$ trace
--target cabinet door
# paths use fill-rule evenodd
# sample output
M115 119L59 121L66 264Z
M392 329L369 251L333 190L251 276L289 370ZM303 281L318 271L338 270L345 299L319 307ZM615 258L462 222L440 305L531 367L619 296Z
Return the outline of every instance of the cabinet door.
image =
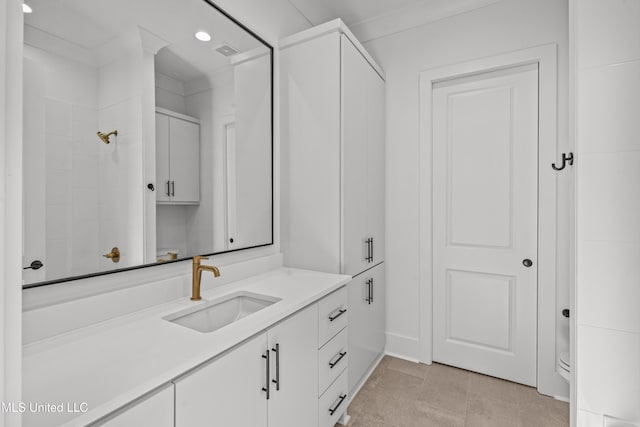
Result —
M268 330L269 347L271 351L271 397L269 401L269 427L280 427L317 426L318 418L318 306L315 304Z
M191 202L199 202L200 198L200 155L199 126L198 124L179 119L173 117L169 117L169 133L170 145L169 149L170 157L171 187L171 200L178 203Z
M367 93L367 178L367 229L369 236L373 239L372 246L372 264L377 264L384 260L385 216L385 108L384 100L385 94L384 82L372 67L368 67L366 78L368 88Z
M342 169L343 176L342 191L343 215L343 258L342 273L351 275L355 275L367 268L368 262L365 258L367 253L367 216L368 205L367 200L367 135L368 131L367 114L367 72L370 67L366 61L351 42L343 35L341 39L342 47Z
M108 417L104 420L93 425L93 426L114 427L147 426L162 427L174 427L174 385L170 384L154 394Z
M386 340L385 330L386 324L386 313L385 309L386 303L386 289L384 264L380 264L369 271L372 282L370 296L371 302L368 315L370 329L368 337L369 348L373 355L373 361L384 351Z
M170 180L169 157L169 117L165 115L156 113L156 188L156 201L165 202L170 200Z
M352 394L362 381L376 359L384 351L385 341L385 297L384 264L380 264L375 267L355 277L348 285L349 326L348 341L349 366L348 370L349 380L349 389Z
M176 396L175 403L175 427L249 426L267 427L267 398L262 389L266 383L266 359L262 358L267 350L267 335L263 333L213 361L184 378L175 381Z

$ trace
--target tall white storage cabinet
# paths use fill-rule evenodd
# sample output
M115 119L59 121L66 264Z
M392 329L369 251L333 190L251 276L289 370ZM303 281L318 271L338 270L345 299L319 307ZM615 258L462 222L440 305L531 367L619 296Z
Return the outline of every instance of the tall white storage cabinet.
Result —
M342 22L336 20L282 40L280 53L282 125L281 129L282 151L282 246L286 265L296 267L355 276L348 289L349 329L348 339L349 363L349 388L352 397L385 346L384 260L384 75L382 71ZM372 274L376 276L374 285L365 284Z
M157 183L156 202L163 204L198 204L200 200L200 127L198 119L193 118L166 110L158 108L156 114L156 177Z

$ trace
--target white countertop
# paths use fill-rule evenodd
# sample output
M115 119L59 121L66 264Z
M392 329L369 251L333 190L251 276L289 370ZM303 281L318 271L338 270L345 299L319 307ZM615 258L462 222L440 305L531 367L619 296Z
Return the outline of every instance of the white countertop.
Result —
M187 297L31 344L23 348L23 401L28 407L30 403L64 405L65 411L58 413L33 413L28 410L22 415L24 427L53 426L83 426L100 418L229 349L346 284L351 278L347 276L284 268L280 268L273 271L219 287L202 293L203 301L193 302ZM249 291L282 299L259 311L211 333L201 333L162 319L162 317L240 290ZM88 413L66 412L67 405L78 405L87 403Z

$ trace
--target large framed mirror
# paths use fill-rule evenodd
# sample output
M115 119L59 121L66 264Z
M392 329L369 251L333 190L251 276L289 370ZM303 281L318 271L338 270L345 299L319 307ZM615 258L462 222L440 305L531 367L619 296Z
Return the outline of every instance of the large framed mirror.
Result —
M24 119L23 286L27 288L181 260L198 254L215 254L273 244L273 47L207 0L26 0L32 12L24 15Z

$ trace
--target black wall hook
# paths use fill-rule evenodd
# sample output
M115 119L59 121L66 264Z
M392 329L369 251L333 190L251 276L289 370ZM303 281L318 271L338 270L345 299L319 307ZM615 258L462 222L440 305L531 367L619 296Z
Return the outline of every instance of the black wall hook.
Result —
M567 164L569 165L573 165L573 153L568 153L570 154L563 153L562 156L562 165L558 168L555 163L552 163L552 168L557 171L563 170L566 166Z

